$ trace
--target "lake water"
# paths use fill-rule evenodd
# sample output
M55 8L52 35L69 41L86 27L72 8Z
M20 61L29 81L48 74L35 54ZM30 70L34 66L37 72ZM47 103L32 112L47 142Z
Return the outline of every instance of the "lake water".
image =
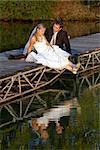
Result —
M57 82L43 89L38 91L27 97L22 98L13 102L11 102L5 105L0 106L0 150L100 150L99 137L100 137L99 132L99 119L100 97L100 72L96 71L89 75L84 77L82 76L75 78L68 76L61 78L60 82ZM3 51L21 47L23 47L25 44L33 27L37 23L13 23L1 22L0 25L1 42L0 47L0 51ZM95 33L100 31L100 23L96 22L89 22L85 23L79 22L65 22L64 26L71 38L78 37L83 35ZM47 26L50 26L50 22L45 22Z
M37 22L30 23L16 22L0 22L0 51L10 50L13 49L21 47L25 47L24 46L27 41L31 31L37 23ZM75 21L77 22L64 22L64 27L66 31L67 31L71 38L78 37L84 35L100 32L100 22L79 22ZM50 27L52 24L53 23L49 21L45 21L46 27Z
M28 97L22 98L14 102L4 105L0 106L0 126L3 126L0 129L0 146L1 150L6 150L4 149L13 150L70 150L99 150L100 147L99 142L99 117L100 95L100 85L99 87L100 79L100 73L98 71L94 73L84 77L77 77L77 79L70 77L66 76L66 78L61 78L60 82L61 83L57 82L47 88L40 90L36 93L33 94ZM6 122L8 125L4 126ZM12 121L14 123L9 123ZM83 81L84 78L84 83Z

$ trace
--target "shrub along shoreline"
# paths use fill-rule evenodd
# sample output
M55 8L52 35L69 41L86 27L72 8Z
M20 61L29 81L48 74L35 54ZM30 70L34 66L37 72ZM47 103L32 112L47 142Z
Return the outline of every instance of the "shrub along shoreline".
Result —
M85 5L80 2L72 1L35 1L18 1L14 0L16 1L0 1L0 21L29 21L31 22L35 20L55 20L53 19L57 17L55 16L61 16L64 20L69 21L99 21L100 17L99 12L99 6L92 6L89 8Z

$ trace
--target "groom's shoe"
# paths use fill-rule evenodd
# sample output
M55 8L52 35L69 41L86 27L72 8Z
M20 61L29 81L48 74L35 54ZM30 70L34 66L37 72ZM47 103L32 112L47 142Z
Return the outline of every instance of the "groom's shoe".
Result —
M78 62L78 55L76 54L74 55L70 55L68 59L74 64L77 64Z

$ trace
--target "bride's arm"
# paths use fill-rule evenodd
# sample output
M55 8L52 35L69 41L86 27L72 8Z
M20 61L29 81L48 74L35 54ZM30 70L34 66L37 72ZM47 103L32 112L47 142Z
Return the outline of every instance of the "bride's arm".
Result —
M34 36L33 36L30 41L30 44L28 48L28 52L29 54L32 50L33 46L34 45L36 41L36 37Z

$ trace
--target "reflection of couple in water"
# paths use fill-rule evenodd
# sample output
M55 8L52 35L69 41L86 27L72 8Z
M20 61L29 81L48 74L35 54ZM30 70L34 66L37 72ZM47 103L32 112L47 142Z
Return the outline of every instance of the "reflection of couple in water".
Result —
M63 23L61 19L62 18L58 18L55 23L54 22L53 29L50 31L46 31L44 24L38 24L34 29L31 34L29 39L24 49L24 54L26 55L27 53L26 61L29 62L34 62L38 64L43 64L41 65L47 66L54 69L58 69L61 70L65 68L66 69L76 74L80 66L80 64L73 64L69 59L69 58L71 55L71 51L69 42L67 34L67 32L63 31ZM66 48L66 51L62 49L64 44ZM46 32L46 38L45 35L45 30Z
M65 136L66 127L70 126L71 120L70 121L71 112L76 109L77 109L77 113L80 113L80 107L78 103L76 98L73 98L75 99L65 101L63 105L58 105L53 108L52 108L49 110L44 112L42 116L37 118L31 118L33 119L29 121L29 124L31 128L32 134L32 138L30 146L32 148L39 145L44 144L55 145L55 142L58 140L62 140L66 137Z
M47 143L48 147L52 147L54 146L56 141L63 140L64 133L65 129L65 126L68 125L67 120L70 119L66 116L65 115L63 119L63 117L61 118L65 121L64 122L63 124L62 120L57 121L59 122L50 121L48 124L48 126L45 126L45 124L38 124L38 120L37 118L33 118L31 122L31 132L32 138L30 142L29 141L29 146L30 150L32 150L36 147L38 146L45 145L45 147Z
M32 137L34 140L34 144L33 145L43 144L44 143L48 141L49 137L49 131L48 131L50 128L50 126L52 131L52 127L54 131L52 132L54 132L58 135L61 135L63 131L64 128L63 127L60 123L61 122L56 123L51 121L51 122L48 123L48 126L45 126L45 124L40 124L38 123L38 119L34 118L33 118L31 123L32 133Z

